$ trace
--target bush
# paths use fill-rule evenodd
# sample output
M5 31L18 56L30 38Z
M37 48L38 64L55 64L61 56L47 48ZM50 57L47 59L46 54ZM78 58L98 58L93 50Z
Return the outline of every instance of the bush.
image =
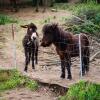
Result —
M14 19L6 15L0 14L0 25L3 25L9 23L17 23L17 20Z
M76 25L74 24L68 27L70 28L66 30L68 30L75 33L86 33L94 35L94 34L97 35L98 35L98 34L100 31L100 27L97 25L96 25L92 22L88 20L86 21L80 25Z
M81 81L80 82L70 87L66 95L60 98L60 100L99 100L100 98L100 85L94 84L89 82Z
M18 71L14 70L0 70L0 91L8 90L11 89L22 86L25 87L26 87L32 90L36 90L38 87L38 86L37 82L36 82L32 80L31 80L25 76L22 76Z
M68 10L72 11L74 15L75 15L77 20L75 20L74 19L76 18L72 17L70 20L71 24L70 26L69 22L64 23L66 24L66 30L70 31L74 33L79 33L84 32L82 33L93 34L91 35L98 37L96 38L100 38L100 11L99 13L100 9L100 5L97 4L92 2L93 3L89 3L83 4L85 3L70 5L68 8ZM78 21L80 19L82 20Z
M66 3L54 3L53 8L59 10L57 9L61 9L65 10L70 6Z

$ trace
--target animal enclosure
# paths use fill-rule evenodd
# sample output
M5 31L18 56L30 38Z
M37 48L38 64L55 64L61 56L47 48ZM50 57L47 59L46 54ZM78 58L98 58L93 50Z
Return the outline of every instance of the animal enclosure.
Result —
M67 69L68 73L68 77L66 78L71 79L72 79L71 70L70 71L71 63L71 57L75 57L79 56L80 57L80 61L81 75L85 75L85 73L89 71L89 63L90 55L89 44L89 40L86 35L81 33L82 34L76 35L78 34L74 35L72 33L66 32L59 27L58 26L57 24L46 24L48 25L44 25L43 30L43 36L41 46L46 47L51 46L49 45L54 44L55 47L58 55L59 55L61 62L61 69L62 71L61 78L65 78L65 69Z
M38 82L42 82L45 85L49 84L50 88L52 86L50 84L54 84L53 85L56 90L56 85L59 87L59 86L63 87L63 89L67 88L73 84L77 83L78 81L83 80L95 83L100 83L100 54L100 48L99 39L88 33L84 33L86 37L84 37L83 33L80 32L80 35L73 32L69 32L65 30L68 28L71 28L66 26L66 22L67 18L65 17L73 17L72 13L68 11L58 9L57 12L53 12L51 8L49 9L44 13L42 13L43 9L41 7L40 12L36 13L34 9L35 8L29 8L25 7L27 8L22 8L16 13L14 13L10 11L5 11L5 13L8 12L7 15L8 17L9 15L12 20L14 17L17 22L13 24L13 31L12 28L12 23L8 22L6 23L5 18L4 20L5 24L0 26L0 68L3 69L15 69L15 65L17 68L17 70L21 72L23 74L28 76L28 78L34 80ZM71 59L68 59L64 62L70 63L71 67L70 67L72 78L71 80L67 79L67 71L66 67L65 69L65 73L63 74L66 74L65 78L63 80L60 76L62 73L61 66L61 60L58 54L57 54L55 45L48 43L46 44L51 46L47 47L42 47L41 44L43 38L43 34L42 30L44 25L50 24L53 23L58 23L58 28L59 26L60 31L65 33L64 36L57 36L53 38L63 40L59 42L57 41L56 41L63 50L62 46L64 47L68 47L65 52L65 54L69 52L69 54L72 54L71 52L74 51L73 54L78 56L74 57L71 57ZM27 28L21 28L20 25L29 25L30 23L34 23L37 27L37 31L39 36L39 40L38 59L38 65L35 64L35 70L32 69L32 61L30 61L27 72L24 71L25 65L25 60L24 49L22 43L23 38L26 34L27 32ZM45 100L44 98L46 98L45 95L47 95L51 93L47 90L51 90L53 89L45 89L43 86L42 90L40 90L34 93L35 92L30 92L26 90L19 90L18 88L18 96L16 97L20 97L22 98L26 97L31 99L30 97L31 93L33 95L32 97L36 96L37 99L39 96ZM81 61L84 59L80 59L80 56L84 57L86 58L89 54L87 50L84 48L89 48L90 53L89 70L86 74L86 70L84 76L82 73ZM50 95L50 98L50 99L45 99L47 100L53 100L54 96L55 95ZM48 34L50 33L52 34L51 30L48 29L46 33ZM56 92L62 92L63 90L58 88ZM13 95L14 91L16 94L16 90L11 92L10 91L10 95ZM51 40L51 36L48 36L47 42L48 42L49 38ZM88 60L85 59L85 67ZM14 40L12 37L12 33L14 33ZM82 52L84 51L83 55L79 55L82 54L78 51ZM80 28L88 28L88 25L85 27ZM35 35L31 35L31 40L32 38ZM86 25L86 23L82 21L82 23ZM24 83L24 80L22 80L21 83ZM87 40L89 40L89 46L87 41ZM63 54L61 50L60 55ZM68 36L69 37L65 38L67 34ZM52 41L49 42L55 42L52 39ZM15 59L16 61L16 66L15 64ZM41 95L41 91L42 93L44 95ZM56 33L54 32L53 36ZM55 90L53 90L53 93L54 93ZM71 34L71 38L70 36L69 34ZM24 96L22 94L26 94ZM70 58L71 55L68 57ZM68 21L70 21L69 18ZM88 24L88 20L87 23Z

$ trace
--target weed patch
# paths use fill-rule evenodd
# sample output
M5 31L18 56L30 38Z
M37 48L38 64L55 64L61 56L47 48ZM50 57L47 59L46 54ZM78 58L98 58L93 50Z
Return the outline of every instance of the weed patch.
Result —
M32 90L36 90L38 87L38 86L37 82L33 81L34 80L31 80L25 76L22 76L18 71L14 70L0 70L0 90L1 92L7 90L19 87L26 87Z
M70 31L74 33L86 33L93 36L98 37L96 38L100 39L100 11L99 13L100 9L100 5L95 2L90 2L86 3L70 4L72 5L68 4L67 5L66 3L67 7L66 6L61 4L60 6L62 6L59 8L63 9L62 8L65 10L71 11L72 12L74 16L73 16L69 19L67 19L65 20L65 24L64 24L66 28L65 29L65 30ZM57 6L59 6L58 4ZM70 19L70 23L69 22Z
M66 95L60 98L59 100L99 100L100 98L100 85L91 83L90 82L80 81L80 82L76 84L71 86L68 91Z
M17 23L17 19L16 21L15 19L3 14L0 14L0 25L4 25L10 23Z

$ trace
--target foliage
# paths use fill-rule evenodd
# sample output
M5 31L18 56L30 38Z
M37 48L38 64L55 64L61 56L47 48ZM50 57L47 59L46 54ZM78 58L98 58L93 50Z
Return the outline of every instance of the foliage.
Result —
M69 1L67 0L55 0L55 2L59 3L64 2L62 3L66 2L65 3Z
M38 87L37 82L36 82L32 80L27 80L26 85L26 87L32 90L36 90Z
M6 15L2 14L0 14L0 25L3 25L9 23L17 23L17 20L14 19Z
M97 0L79 0L83 3L88 3L92 2L93 3L97 3Z
M75 33L86 33L97 36L97 37L100 36L99 34L100 30L100 27L92 22L88 20L86 21L85 22L80 24L80 25L75 24L71 24L67 26L68 28L65 29ZM68 26L69 26L70 27L68 27Z
M69 4L68 3L67 8L64 9L71 11L74 16L71 17L71 19L68 19L66 20L64 25L66 25L66 30L70 31L74 33L78 33L83 32L89 34L91 34L99 38L100 38L100 11L99 13L100 9L100 5L93 2L89 2L91 3L80 3L71 5ZM60 4L61 8L64 8L64 5L61 6ZM69 22L68 20L70 20L70 24ZM78 20L73 20L76 19ZM80 20L80 24L79 22Z
M100 9L100 6L98 4L92 3L88 3L86 4L82 3L80 4L76 4L72 6L69 6L69 8L67 8L75 13L72 13L78 16L84 16L85 15L87 19L88 19L92 20L90 19L95 18L96 14L99 13Z
M54 3L53 8L59 10L57 9L61 9L66 10L69 6L69 4L65 3Z
M24 86L31 89L32 90L36 90L38 88L38 84L36 82L29 79L25 76L22 76L18 71L14 70L0 70L0 91L2 91L14 88L22 86Z
M99 100L100 96L100 85L91 83L90 82L80 81L80 82L71 86L68 91L66 95L60 98L60 100Z

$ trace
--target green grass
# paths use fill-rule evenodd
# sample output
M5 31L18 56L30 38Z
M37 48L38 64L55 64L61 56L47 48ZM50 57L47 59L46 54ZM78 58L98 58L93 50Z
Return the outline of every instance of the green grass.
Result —
M17 23L17 19L16 21L15 19L3 14L0 14L0 25L4 25L10 23Z
M77 15L84 14L88 11L97 11L94 13L99 12L100 8L100 5L95 3L80 3L76 4L70 5L67 7L67 10L74 12L72 13Z
M84 20L84 22L80 23L82 24L77 25L74 23L72 23L72 26L74 26L70 29L74 29L72 31L76 33L80 33L81 32L90 34L99 38L100 38L100 11L99 13L100 9L100 5L93 3L88 3L86 4L78 4L75 6L71 7L72 10L74 15L78 16L80 19Z
M71 12L74 16L75 17L66 18L64 25L65 25L65 30L70 31L76 34L77 33L86 33L93 36L98 37L96 38L100 39L100 4L98 4L95 2L91 2L93 1L86 3L69 4L58 4L53 7L55 7L59 9L63 9ZM79 19L83 20L83 22L79 21Z
M69 4L67 3L55 3L54 2L53 9L62 10L66 10L69 6Z
M100 84L96 84L88 82L82 81L80 81L80 82L71 86L68 91L66 95L61 97L59 100L100 100Z
M29 79L28 77L24 76L21 75L18 71L14 70L0 70L0 92L11 89L19 87L24 87L28 88L32 90L36 90L38 87L38 86L37 82L34 81Z

